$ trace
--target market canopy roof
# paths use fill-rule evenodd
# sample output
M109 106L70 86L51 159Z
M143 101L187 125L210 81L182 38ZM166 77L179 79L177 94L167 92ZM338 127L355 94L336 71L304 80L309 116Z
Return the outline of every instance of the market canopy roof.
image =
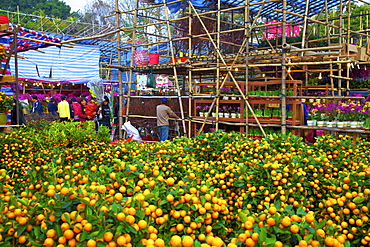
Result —
M296 13L304 16L305 14L306 3L308 2L309 6L309 16L317 15L324 8L326 0L317 0L313 1L307 0L287 0L287 11ZM261 16L272 20L281 19L283 13L278 13L273 10L276 9L283 10L283 1L271 1L264 4ZM217 0L186 0L191 2L195 7L204 9L213 10L217 10ZM151 3L160 4L165 1L168 3L168 7L171 12L174 13L178 12L182 7L183 1L180 2L170 3L177 0L145 0ZM220 0L221 2L222 8L228 8L233 7L244 6L246 1L244 0ZM341 0L327 0L327 4L328 8L336 7L340 4ZM300 20L304 17L299 17L295 15L287 14L287 20L296 21ZM251 5L250 8L252 12L256 13L260 10L261 4L257 4L255 5ZM259 2L260 3L264 2L260 0L250 0L249 3L251 4ZM343 0L342 3L344 4L348 0Z
M44 48L50 46L57 45L61 40L58 38L39 32L25 28L19 26L17 36L17 51L20 52L31 50L36 50L40 48ZM14 39L13 34L16 28L14 24L10 24L9 29L7 33L0 33L0 43L2 43L10 46Z

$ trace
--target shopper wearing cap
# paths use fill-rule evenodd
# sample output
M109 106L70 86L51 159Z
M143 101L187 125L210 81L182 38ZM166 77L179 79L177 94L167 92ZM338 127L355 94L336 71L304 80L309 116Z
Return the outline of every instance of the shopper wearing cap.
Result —
M169 127L169 121L168 121L170 116L180 119L171 109L167 104L168 102L167 98L162 98L161 100L161 104L157 106L156 110L157 116L157 122L158 130L160 137L159 136L159 141L164 141L168 139Z

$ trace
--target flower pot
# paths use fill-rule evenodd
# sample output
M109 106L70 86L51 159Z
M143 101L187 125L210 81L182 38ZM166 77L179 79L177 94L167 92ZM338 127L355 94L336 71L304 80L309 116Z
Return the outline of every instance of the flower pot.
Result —
M306 102L306 99L303 99L300 101L305 102Z
M317 126L320 127L324 127L325 125L325 121L317 121Z
M208 112L205 112L203 113L204 117L208 117Z
M228 100L230 98L227 96L223 96L223 100Z
M341 121L337 122L337 127L340 128L344 128L345 126L345 122L339 122Z
M321 99L315 99L316 102L320 103L321 101Z
M224 116L226 118L230 118L230 113L226 113L225 111Z
M7 113L0 112L0 125L6 125L7 121Z
M237 114L235 113L231 113L230 116L231 114L231 118L236 118L237 116Z
M335 127L333 125L334 123L330 121L327 121L326 124L327 127Z
M202 117L204 117L204 112L199 112L199 116Z
M309 102L312 103L314 102L314 99L309 99Z
M237 97L236 96L232 96L231 99L232 100L237 100Z
M222 113L218 113L219 118L223 118L224 116L224 114Z
M237 113L237 118L240 118L241 117L240 113Z
M307 120L307 126L316 126L314 125L315 121L316 120Z
M357 122L358 121L352 121L351 123L350 121L350 126L348 127L353 128L357 128L358 127Z
M358 124L359 128L363 128L365 123L366 122L360 121L362 122L358 122Z
M212 112L212 117L216 117L216 113L214 112Z

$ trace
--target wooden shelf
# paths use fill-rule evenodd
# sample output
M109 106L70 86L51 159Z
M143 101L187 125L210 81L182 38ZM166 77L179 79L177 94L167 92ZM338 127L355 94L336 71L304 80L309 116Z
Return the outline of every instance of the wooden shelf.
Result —
M225 121L232 122L245 123L247 119L243 118L218 118L219 121ZM260 123L267 124L274 124L281 125L281 118L280 120L276 119L270 119L266 120L262 119L258 119ZM299 121L297 120L286 120L287 124L299 124ZM216 117L208 117L207 120L212 121L216 121ZM248 123L256 123L255 119L250 119L249 118ZM200 119L205 119L205 117L196 116L195 118Z

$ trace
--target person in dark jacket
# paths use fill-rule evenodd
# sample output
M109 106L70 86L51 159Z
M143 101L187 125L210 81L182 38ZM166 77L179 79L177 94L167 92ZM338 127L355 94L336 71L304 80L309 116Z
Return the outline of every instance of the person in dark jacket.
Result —
M18 115L19 125L25 125L26 123L26 122L22 109L21 105L18 102ZM12 124L14 125L18 124L17 121L17 116L16 105L17 103L15 99L14 98L14 103L13 108L11 112L12 120Z
M32 101L33 103L32 108L30 112L31 113L37 113L41 115L43 111L42 109L42 105L40 101L38 100L37 96L33 95L32 97Z
M49 103L48 104L48 112L52 114L53 115L57 115L58 107L57 109L56 100L53 98L51 98Z
M96 115L98 119L98 126L102 125L106 126L111 129L111 119L110 121L111 110L109 104L109 100L107 96L106 97L105 95L104 100L101 104L97 109L97 113Z

